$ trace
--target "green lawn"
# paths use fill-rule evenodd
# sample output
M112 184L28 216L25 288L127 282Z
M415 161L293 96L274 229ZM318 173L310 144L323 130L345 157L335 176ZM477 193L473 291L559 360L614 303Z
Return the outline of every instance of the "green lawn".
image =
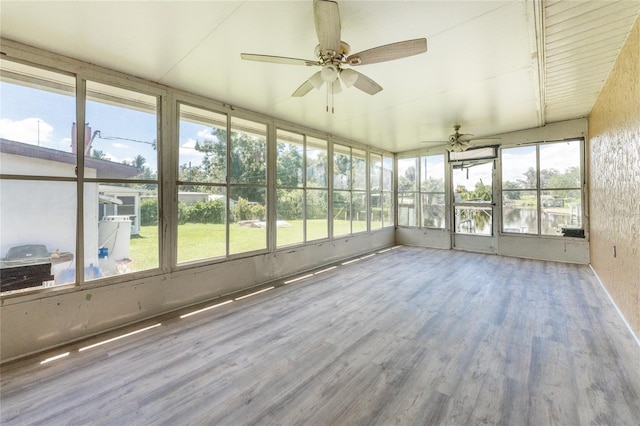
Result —
M187 223L178 226L178 263L209 258L220 257L225 255L226 240L225 235L225 225L219 224L206 224ZM133 261L129 267L129 271L139 271L158 267L158 226L142 226L139 235L131 237L130 257ZM239 226L235 223L230 225L230 254L262 249L266 248L266 229ZM277 228L277 247L294 244L301 243L303 238L303 221L287 221L291 226ZM307 241L327 238L327 220L307 220ZM350 221L334 220L334 235L348 235L350 231ZM365 231L366 222L354 222L354 232Z

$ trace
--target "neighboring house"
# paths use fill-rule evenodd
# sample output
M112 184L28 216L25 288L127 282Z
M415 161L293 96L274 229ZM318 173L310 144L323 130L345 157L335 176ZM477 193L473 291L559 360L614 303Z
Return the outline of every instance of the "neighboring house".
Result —
M218 200L220 199L224 202L226 198L224 195L216 194L212 194L200 192L178 192L178 200L188 206L195 204L197 202L204 202ZM235 200L230 200L230 208L233 212L236 202Z
M99 205L98 220L102 220L106 216L128 216L131 221L131 235L138 235L140 230L141 223L141 196L150 191L144 189L114 186L100 184L98 188L99 194Z
M3 208L0 217L1 238L0 243L0 257L5 257L10 248L30 244L44 245L51 252L57 251L76 254L76 181L44 179L42 180L3 180L0 189L0 202L4 205L12 205L11 209ZM75 178L76 154L0 138L0 163L2 175L30 175L65 178ZM85 183L84 200L84 243L86 264L97 263L99 242L98 223L101 218L99 206L107 202L100 199L101 185L95 182ZM126 176L133 177L139 173L138 169L128 165L87 157L85 161L85 177L98 179ZM111 202L118 202L120 194L108 191L104 192L112 198ZM140 189L135 197L139 201Z

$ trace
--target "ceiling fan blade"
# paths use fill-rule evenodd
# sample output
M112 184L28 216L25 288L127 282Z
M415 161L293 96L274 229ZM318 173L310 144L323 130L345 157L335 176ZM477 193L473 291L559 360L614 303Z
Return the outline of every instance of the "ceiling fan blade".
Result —
M460 134L457 136L457 140L458 142L467 143L471 140L473 139L473 134Z
M348 56L346 60L349 65L364 65L393 60L416 55L427 51L427 42L425 37L420 39L408 40L381 46L370 49Z
M307 94L312 88L319 89L324 83L321 77L321 70L315 73L298 88L291 96L294 97L301 97Z
M291 96L294 97L301 97L307 94L310 90L314 88L314 87L309 80L306 80L303 84L297 88Z
M353 86L357 88L370 95L374 95L384 89L374 81L368 77L363 74L355 72L358 74L357 78L353 84Z
M263 62L294 65L299 65L310 66L319 65L319 62L314 60L309 60L294 58L276 56L256 54L245 53L241 53L241 58L245 60L249 60Z
M341 26L338 5L335 1L323 0L314 0L314 13L315 27L319 42L321 55L329 51L340 53L341 47Z

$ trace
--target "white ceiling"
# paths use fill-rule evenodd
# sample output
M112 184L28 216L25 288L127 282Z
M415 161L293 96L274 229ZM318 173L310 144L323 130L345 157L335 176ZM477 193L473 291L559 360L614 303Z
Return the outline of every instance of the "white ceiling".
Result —
M240 52L313 59L316 40L311 0L291 1L106 1L53 2L49 1L0 1L0 36L146 79L393 152L429 147L420 141L446 140L456 122L462 125L461 132L484 136L536 127L548 122L587 116L640 10L640 0L608 1L339 1L343 40L351 45L352 53L401 40L427 37L428 53L391 62L361 66L356 69L376 81L385 89L372 97L352 87L334 97L335 113L325 113L326 92L313 90L303 98L290 98L294 90L318 69L240 60Z

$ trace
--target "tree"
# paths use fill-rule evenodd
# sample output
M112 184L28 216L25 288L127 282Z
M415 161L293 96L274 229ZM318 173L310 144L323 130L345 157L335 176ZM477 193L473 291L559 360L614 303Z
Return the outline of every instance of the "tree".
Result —
M296 187L302 184L302 178L303 158L297 145L290 144L279 142L277 148L277 186Z
M138 154L134 159L132 165L136 167L137 169L142 170L146 161L146 160L142 155Z
M93 149L91 155L92 158L96 159L107 160L107 156L106 153L101 150Z
M503 192L503 194L504 199L513 200L517 200L521 199L521 191L507 191ZM519 189L522 187L516 182L508 181L503 183L502 190L508 190Z
M416 177L416 170L414 166L409 166L405 171L404 175L399 177L398 184L398 191L401 192L412 191L415 189Z
M232 131L230 135L229 166L229 182L233 184L254 185L234 188L234 195L253 202L263 202L266 183L267 144L265 136L256 136L242 132ZM211 137L201 142L197 142L195 146L196 150L205 154L201 167L205 174L208 182L226 183L227 167L227 133L226 129L214 127L211 130Z

